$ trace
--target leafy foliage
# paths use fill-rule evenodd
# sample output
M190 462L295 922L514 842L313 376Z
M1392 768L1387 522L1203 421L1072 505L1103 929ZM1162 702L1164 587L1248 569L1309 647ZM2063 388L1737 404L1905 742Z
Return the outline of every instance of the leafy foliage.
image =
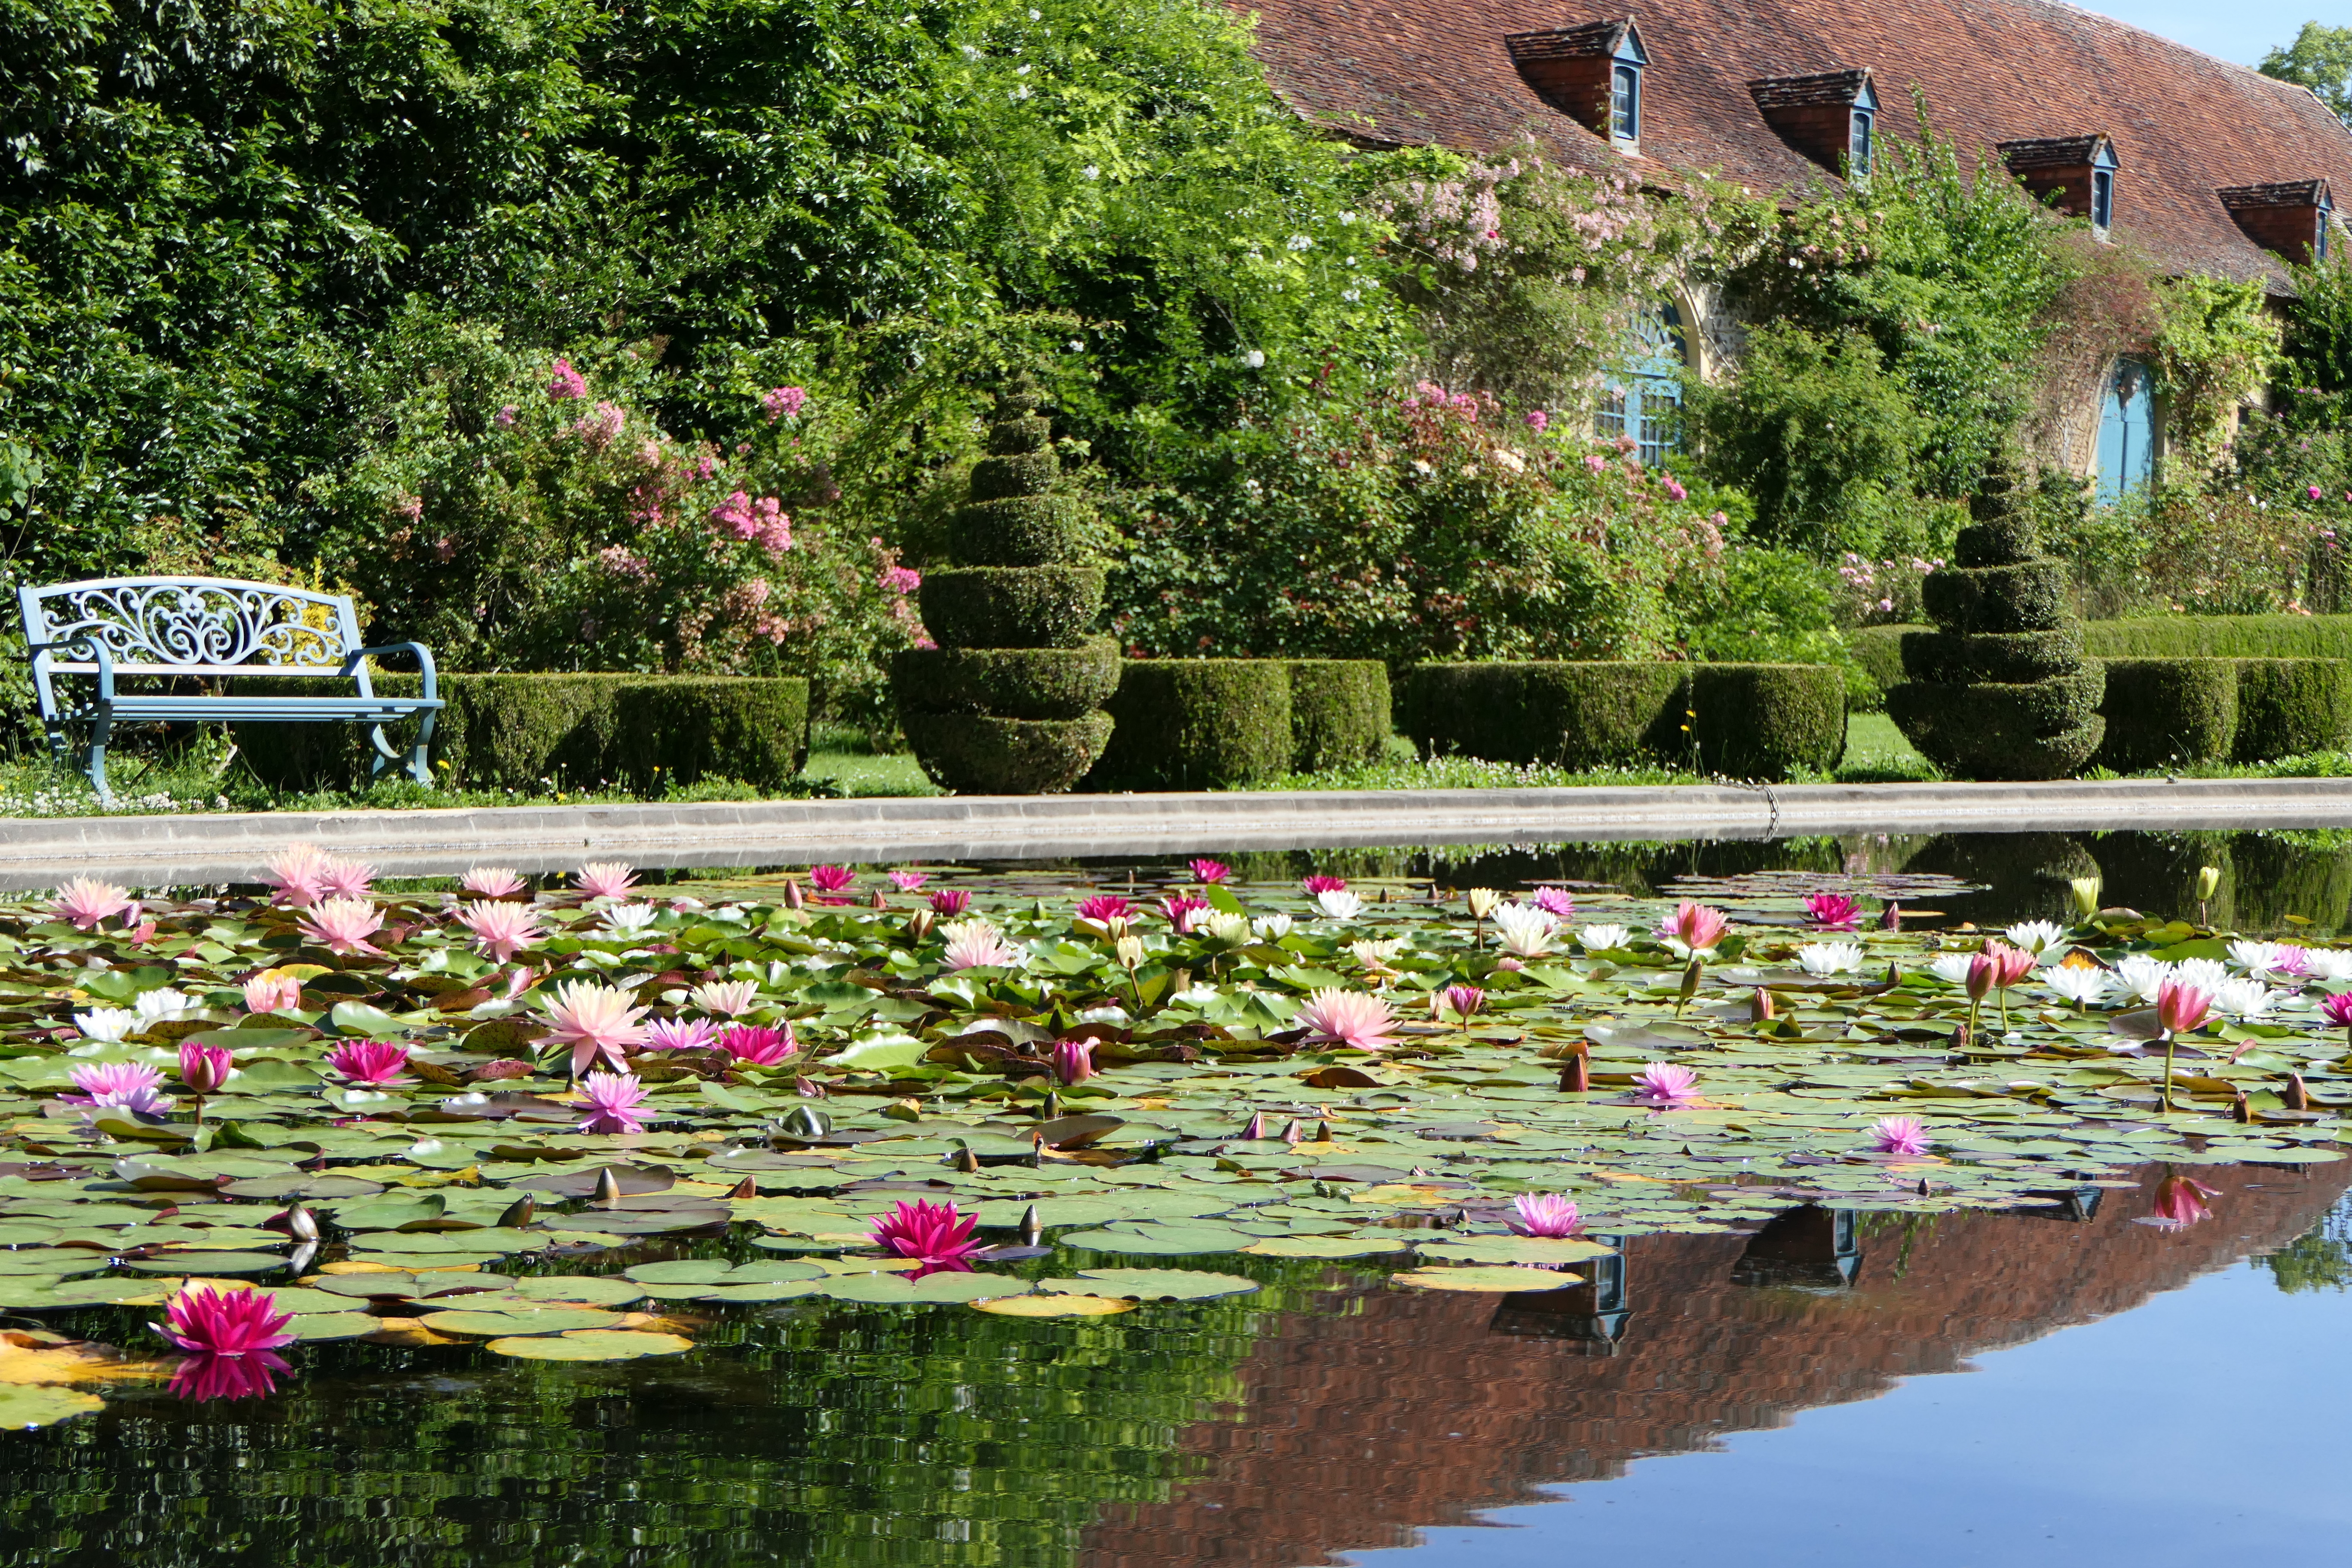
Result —
M2306 21L2291 45L2272 48L2257 68L2265 75L2312 89L2337 114L2352 125L2352 26L2327 26L2316 21Z

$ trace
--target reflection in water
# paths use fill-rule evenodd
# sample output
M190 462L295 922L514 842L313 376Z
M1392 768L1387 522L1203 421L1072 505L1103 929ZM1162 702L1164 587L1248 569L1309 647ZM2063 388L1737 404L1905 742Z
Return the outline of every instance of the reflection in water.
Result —
M1902 1217L1797 1210L1744 1235L1641 1237L1576 1288L1507 1297L1409 1291L1341 1266L1221 1258L1173 1262L1253 1272L1261 1293L1088 1321L1008 1321L959 1308L865 1310L793 1303L714 1319L688 1360L580 1367L506 1363L476 1349L301 1346L274 1395L189 1404L155 1386L117 1389L104 1412L36 1432L0 1435L0 1561L15 1565L366 1563L450 1567L706 1568L733 1563L1074 1565L1309 1564L1535 1495L1546 1483L1617 1476L1633 1457L1702 1448L1726 1431L1779 1426L1803 1407L1873 1397L1906 1374L1952 1371L1969 1355L2134 1306L2244 1253L2277 1249L2281 1285L2324 1284L2343 1275L2341 1232L2298 1243L2352 1178L2341 1163L2313 1169L2199 1172L2219 1192L2211 1219L2171 1232L2145 1226L2162 1171L2144 1171L2138 1190L2087 1188L2032 1213ZM121 1336L133 1314L90 1313L78 1326Z

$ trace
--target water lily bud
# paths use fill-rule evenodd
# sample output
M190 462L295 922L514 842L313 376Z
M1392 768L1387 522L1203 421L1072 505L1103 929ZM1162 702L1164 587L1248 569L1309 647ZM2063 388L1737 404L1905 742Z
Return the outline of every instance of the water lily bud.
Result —
M1589 1058L1580 1052L1569 1059L1563 1068L1559 1086L1561 1092L1582 1094L1591 1091L1591 1081Z
M755 1179L748 1175L724 1194L729 1200L750 1200L758 1196Z
M1998 962L1990 953L1979 952L1971 960L1966 977L1966 991L1971 1001L1980 1001L1993 990L1999 971Z
M2103 879L2094 876L2073 879L2069 884L2071 895L2079 917L2085 921L2093 920L2100 910Z
M1019 1235L1021 1245L1030 1247L1041 1245L1043 1229L1042 1220L1037 1205L1033 1202L1025 1209L1019 1226Z
M1470 913L1477 920L1486 920L1502 900L1500 893L1493 889L1470 889L1465 894L1465 900Z
M785 884L783 902L788 909L802 910L806 902L796 880L788 879Z
M1118 940L1114 948L1118 963L1131 973L1139 968L1145 955L1144 944L1140 937L1124 936Z
M1759 985L1752 991L1750 1009L1751 1022L1769 1022L1777 1016L1775 1001L1769 989Z
M623 1194L618 1183L616 1172L609 1166L600 1171L593 1200L598 1206L617 1207L623 1201Z
M936 920L934 912L928 909L920 909L909 913L905 928L909 942L918 944L926 939L932 929Z
M2218 889L2221 872L2217 867L2204 866L2199 869L2197 886L2197 896L2200 901L2211 899Z
M1892 931L1901 930L1902 912L1899 901L1889 901L1883 910L1879 923L1882 929Z
M2310 1103L2307 1088L2300 1072L2289 1073L2287 1087L2282 1091L2282 1104L2284 1109L2294 1110L2308 1110Z
M535 1199L529 1194L516 1200L503 1210L496 1223L498 1228L527 1228L535 1215Z

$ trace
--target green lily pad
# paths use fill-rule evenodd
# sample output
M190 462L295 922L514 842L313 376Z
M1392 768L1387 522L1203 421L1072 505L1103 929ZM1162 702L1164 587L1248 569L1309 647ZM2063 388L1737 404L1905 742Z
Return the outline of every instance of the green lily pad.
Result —
M1039 1281L1039 1290L1070 1294L1092 1294L1151 1300L1189 1300L1252 1292L1261 1289L1257 1281L1238 1276L1188 1270L1129 1268L1082 1269L1075 1279L1050 1279Z
M1486 1264L1553 1265L1577 1262L1611 1254L1612 1249L1601 1244L1580 1238L1527 1237L1515 1236L1478 1236L1421 1243L1416 1248L1423 1258L1434 1260Z
M384 1320L362 1311L343 1310L298 1314L288 1322L284 1331L294 1335L298 1342L320 1342L362 1337L383 1327Z
M125 1260L125 1267L143 1273L209 1276L253 1274L286 1268L288 1259L278 1255L250 1252L212 1252L189 1250L166 1252L154 1258Z
M1170 1256L1241 1251L1259 1239L1249 1233L1225 1226L1168 1226L1144 1229L1097 1229L1073 1233L1058 1238L1063 1246L1098 1252Z
M1573 1274L1525 1268L1473 1265L1428 1268L1403 1272L1391 1277L1394 1283L1444 1290L1486 1292L1519 1292L1549 1290L1585 1283Z
M692 1342L676 1334L593 1328L541 1336L501 1338L489 1341L485 1348L499 1355L536 1361L595 1362L627 1360L682 1353L693 1348Z
M96 1395L77 1389L38 1384L0 1384L0 1429L22 1430L43 1426L102 1408L103 1401Z
M425 1327L441 1333L487 1337L562 1333L573 1330L608 1328L620 1321L618 1313L589 1308L551 1307L508 1307L476 1310L460 1308L427 1313L421 1319Z
M1400 1233L1395 1239L1339 1236L1291 1235L1261 1237L1242 1250L1254 1255L1281 1258L1337 1259L1394 1254L1406 1250L1410 1244Z

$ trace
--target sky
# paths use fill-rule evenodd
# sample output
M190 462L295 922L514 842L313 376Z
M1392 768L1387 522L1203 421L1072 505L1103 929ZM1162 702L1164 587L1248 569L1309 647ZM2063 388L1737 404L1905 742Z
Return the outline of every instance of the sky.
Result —
M2271 48L2290 44L2306 20L2320 19L2342 26L2341 0L2233 0L2225 5L2210 0L2069 0L2073 4L2171 38L2209 54L2254 67Z

